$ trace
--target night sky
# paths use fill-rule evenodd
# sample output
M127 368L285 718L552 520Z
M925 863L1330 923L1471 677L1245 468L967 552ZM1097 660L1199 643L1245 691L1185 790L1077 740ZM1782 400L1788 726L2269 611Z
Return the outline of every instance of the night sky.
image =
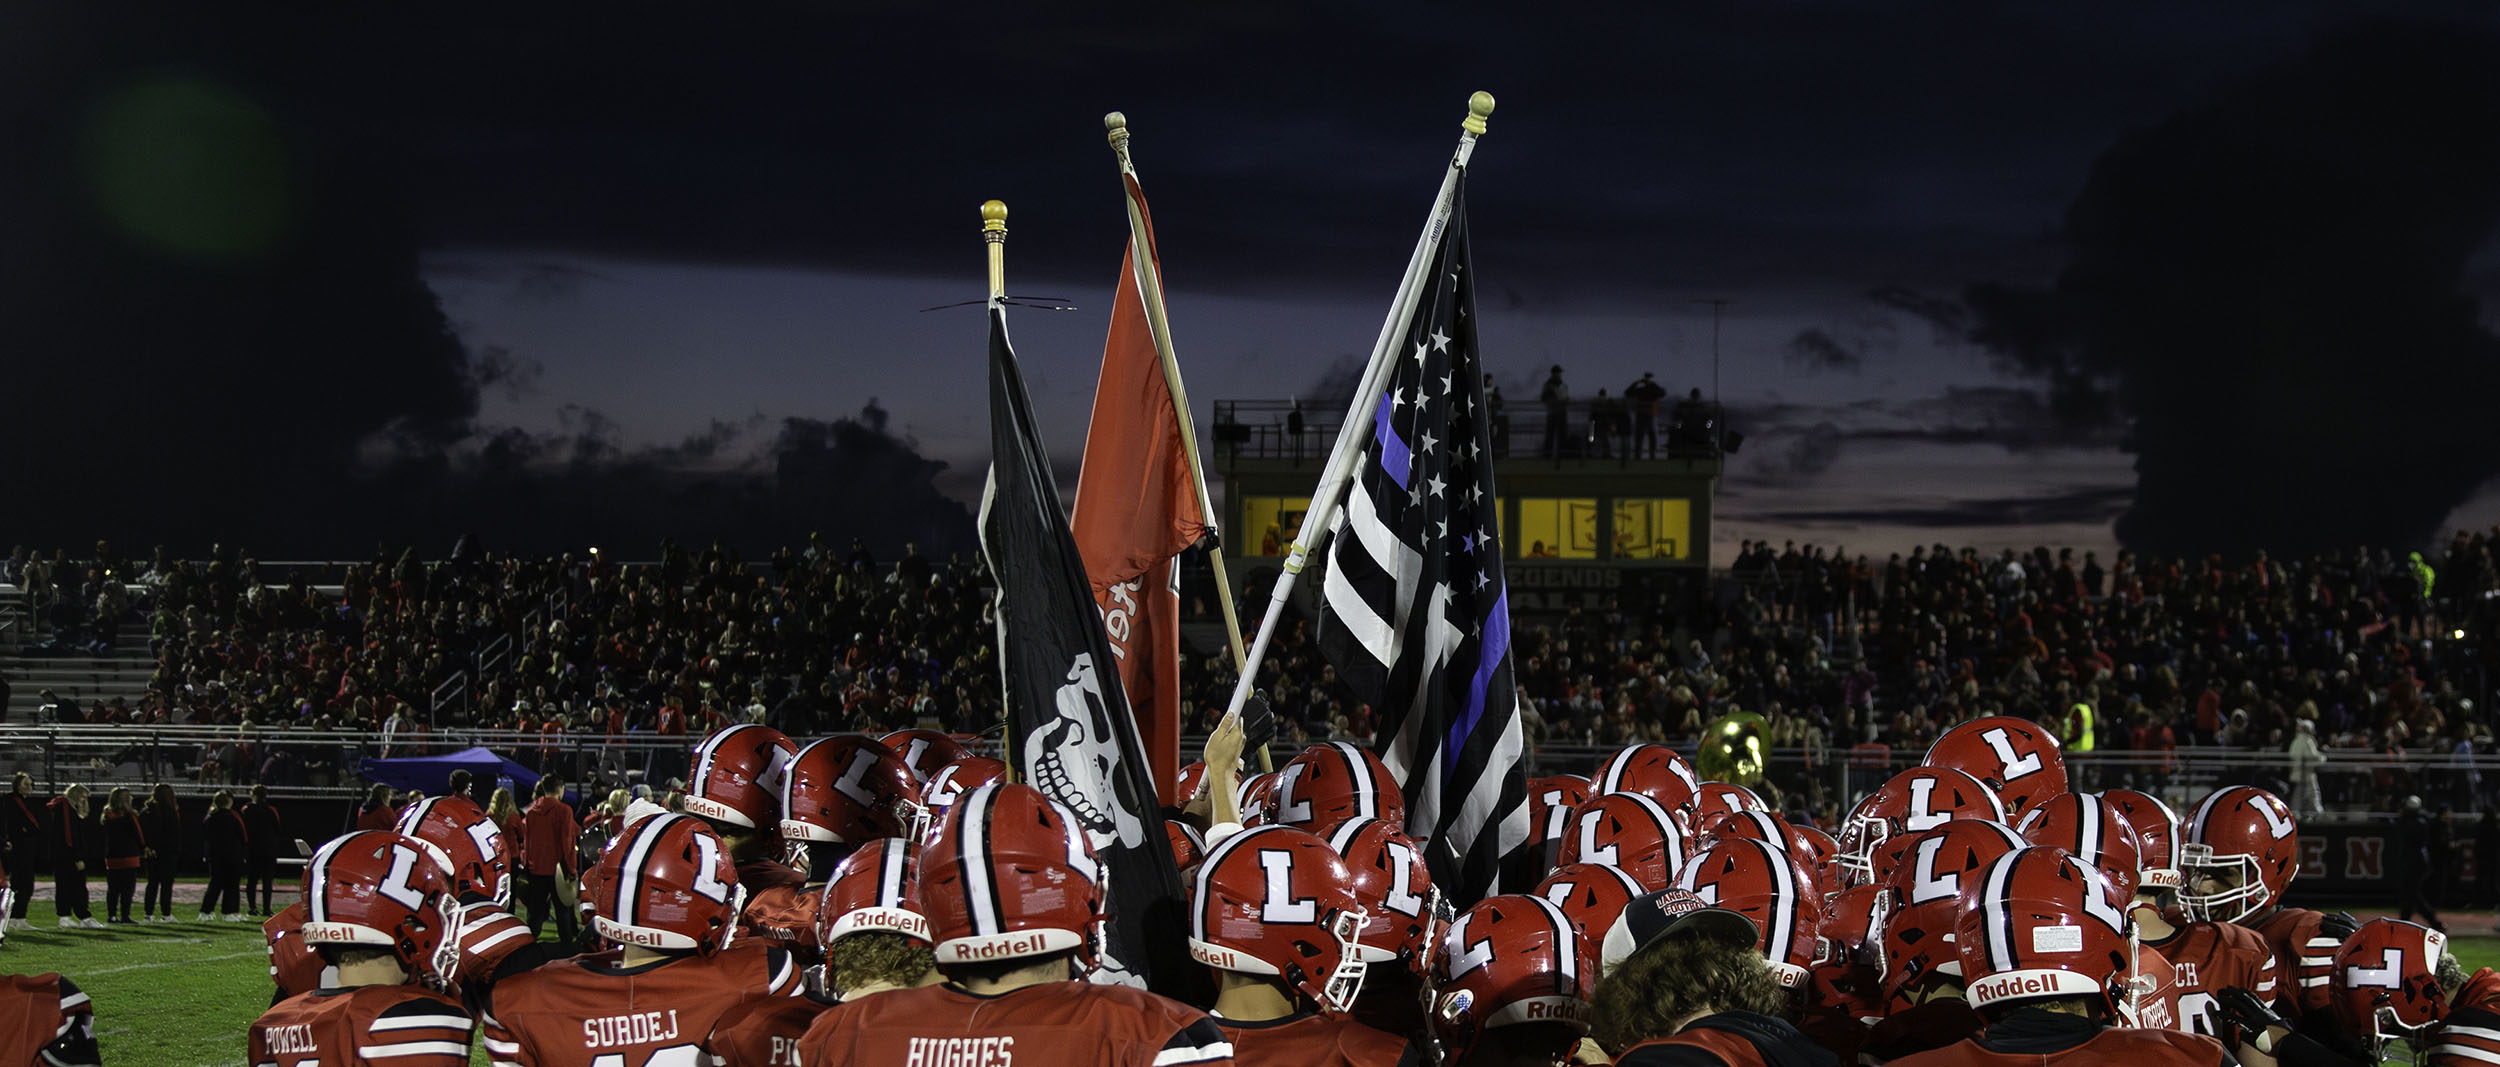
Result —
M640 559L664 536L765 549L815 531L965 549L986 446L979 310L919 311L983 295L978 203L1010 204L1009 289L1081 305L1013 316L1046 435L1072 483L1126 222L1100 116L1124 110L1157 220L1177 344L1203 426L1211 399L1322 396L1373 338L1473 89L1501 100L1469 180L1486 358L1520 408L1556 362L1582 397L1653 371L1674 390L1711 383L1710 298L1731 299L1720 345L1724 396L1748 442L1729 467L1720 535L1808 539L1879 552L1927 541L2227 552L2414 543L2497 519L2499 326L2500 21L2487 3L2423 4L2365 20L2327 3L1888 4L1392 5L1137 5L1130 12L757 2L726 10L443 3L385 13L237 13L222 5L34 1L0 10L0 331L8 346L0 476L19 541L48 545L243 542L266 558L351 556L386 540L440 553L462 531L533 552L601 543Z

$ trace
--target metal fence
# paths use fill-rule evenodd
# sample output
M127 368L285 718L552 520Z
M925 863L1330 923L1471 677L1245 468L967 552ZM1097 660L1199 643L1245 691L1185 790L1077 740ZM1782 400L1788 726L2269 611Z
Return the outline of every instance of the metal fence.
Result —
M694 738L647 733L547 735L500 730L441 729L394 734L235 727L0 725L0 769L28 772L48 792L76 782L144 787L167 781L185 796L261 783L280 797L338 797L358 795L370 785L360 772L363 759L436 755L482 746L536 773L554 773L573 783L600 789L646 784L661 787L685 774ZM2066 755L2069 777L2078 789L2138 788L2185 809L2216 787L2246 783L2275 791L2303 813L2372 813L2393 811L2405 796L2420 796L2426 807L2478 811L2490 805L2483 758L2425 754L2396 755L2337 750L2316 764L2299 764L2285 754L2193 747L2166 753L2118 752ZM1877 748L1768 749L1762 787L1782 808L1828 814L1845 808L1901 770L1920 764L1921 751ZM1527 757L1531 775L1590 774L1615 747L1560 743L1534 748ZM995 737L967 741L980 755L999 755ZM1194 757L1204 738L1188 737L1182 751ZM1273 751L1280 763L1290 751Z

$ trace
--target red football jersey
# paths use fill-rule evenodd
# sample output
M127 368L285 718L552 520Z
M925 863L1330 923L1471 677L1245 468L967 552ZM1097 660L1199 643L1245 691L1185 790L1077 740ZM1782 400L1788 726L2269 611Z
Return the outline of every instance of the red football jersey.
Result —
M53 1065L60 1067L92 1067L100 1062L90 999L67 979L53 972L30 976L0 976L0 1064Z
M300 936L300 927L309 915L305 905L299 900L264 921L264 934L267 941L270 970L280 1001L318 989L336 986L337 975Z
M1982 1048L1976 1038L1893 1061L1891 1067L2052 1067L2063 1064L2093 1067L2110 1064L2124 1064L2128 1067L2216 1067L2226 1061L2223 1047L2212 1038L2167 1030L2119 1027L2102 1030L2081 1044L2057 1053L1998 1053Z
M800 996L757 999L737 1005L721 1016L706 1042L711 1067L801 1067L798 1051L799 1042L817 1016L838 1003L810 992Z
M2485 1067L2500 1062L2500 1014L2487 1009L2461 1007L2452 1011L2430 1040L2424 1062L2429 1067Z
M499 965L513 953L533 943L528 926L508 911L489 902L482 902L468 906L456 934L461 948L456 977L466 987L491 982Z
M2131 1004L2135 1015L2133 1025L2150 1028L2184 1030L2178 1019L2175 965L2151 946L2139 945L2137 949L2137 969L2132 977Z
M739 883L746 889L751 900L769 890L777 888L798 888L808 881L805 872L787 864L769 860L753 860L735 865Z
M347 990L318 990L290 998L269 1010L252 1025L249 1036L250 1064L258 1067L468 1067L473 1023L468 1012L447 996L411 985L376 985Z
M2174 968L2177 1023L2171 1028L2210 1036L2216 1032L2211 1016L2220 990L2234 986L2252 990L2263 1002L2272 1003L2279 994L2276 961L2264 937L2255 931L2232 924L2203 922L2186 924L2167 941L2147 944L2170 962Z
M1025 987L994 996L977 995L946 985L883 993L836 1007L820 1015L801 1041L802 1061L807 1064L855 1064L1002 1067L1012 1061L1018 1067L1172 1067L1233 1064L1231 1045L1215 1021L1194 1008L1133 988L1064 980Z
M1242 1065L1275 1065L1279 1067L1413 1067L1424 1062L1419 1051L1409 1041L1348 1019L1311 1014L1301 1014L1275 1020L1248 1022L1215 1018L1232 1047L1233 1062Z
M674 1067L694 1064L715 1024L730 1009L747 1000L800 993L800 968L785 950L760 944L741 944L708 957L683 956L626 968L617 952L582 955L502 979L492 990L484 1016L486 1048L495 1064L525 1067Z
M1980 1033L1985 1021L1963 999L1943 998L1895 1011L1870 1027L1860 1045L1860 1062L1889 1063L1903 1060L1913 1055L1946 1048Z
M799 953L803 959L813 959L820 955L815 926L821 891L820 887L782 884L752 891L740 916L738 936L741 940L754 939L788 947Z
M2328 1011L2331 1001L2330 983L2334 957L2342 941L2321 931L2322 914L2310 909L2278 908L2253 921L2242 922L2263 936L2277 964L2277 995L2303 1013Z

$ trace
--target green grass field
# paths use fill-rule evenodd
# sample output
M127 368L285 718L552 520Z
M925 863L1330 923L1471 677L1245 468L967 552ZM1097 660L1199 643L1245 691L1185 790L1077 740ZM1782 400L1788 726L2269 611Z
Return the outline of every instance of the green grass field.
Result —
M108 1065L146 1064L152 1067L246 1067L245 1033L250 1023L267 1007L272 989L258 923L185 923L112 928L106 931L58 931L47 903L29 909L38 931L10 935L0 950L0 971L12 973L64 972L90 993L95 1003L100 1041ZM2500 936L2459 936L2452 948L2466 968L2500 967ZM487 1062L481 1050L471 1060L482 1067Z

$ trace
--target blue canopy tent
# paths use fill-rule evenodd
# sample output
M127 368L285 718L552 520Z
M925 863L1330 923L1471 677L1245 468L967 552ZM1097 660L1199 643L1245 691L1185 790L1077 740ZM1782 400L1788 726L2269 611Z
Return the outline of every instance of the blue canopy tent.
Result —
M469 770L473 780L491 785L501 778L511 778L517 795L526 798L540 775L484 747L473 747L442 755L384 759L365 758L359 762L359 772L366 780L387 785L397 790L417 789L430 796L446 794L450 772L460 769Z

